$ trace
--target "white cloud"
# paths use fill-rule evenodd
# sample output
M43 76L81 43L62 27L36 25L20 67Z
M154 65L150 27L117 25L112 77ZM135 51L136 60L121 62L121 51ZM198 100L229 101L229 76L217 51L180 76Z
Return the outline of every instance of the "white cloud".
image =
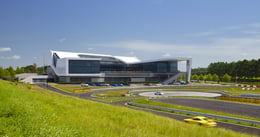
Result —
M234 25L232 26L224 27L224 30L237 30L241 29L245 27L245 25Z
M260 34L260 31L242 31L242 33L249 34Z
M63 38L59 39L59 42L62 43L67 40L66 38Z
M144 41L139 40L137 41L131 41L119 42L103 44L102 45L109 47L119 48L123 48L128 49L132 51L145 51L150 52L159 51L172 50L176 49L176 46L172 45L163 44L159 43Z
M170 57L172 55L170 53L166 53L161 56L165 57Z
M4 56L0 56L0 59L15 60L17 60L21 59L21 56L17 55L12 55L14 56L7 56L9 57Z
M239 55L244 56L248 56L250 54L246 53L242 53Z
M218 28L214 29L210 31L198 32L191 33L189 34L184 35L186 36L198 37L209 36L216 36L222 34L231 34L231 33L235 35L236 34L260 34L260 23L249 23L247 24L243 24L230 26Z
M260 44L260 38L253 37L255 38L216 38L212 40L206 44L170 44L156 43L145 41L132 41L112 43L104 44L106 46L113 48L124 49L132 51L135 51L137 57L145 56L151 58L159 58L160 54L164 57L183 57L202 58L203 60L230 61L245 59L259 58Z
M260 23L253 23L248 25L251 27L254 28L260 28Z
M18 55L14 55L9 58L11 59L18 60L22 58Z
M207 32L200 32L191 34L187 34L187 36L199 37L206 36L210 36L215 35L220 33L218 32L209 31Z
M7 47L2 47L4 48L0 48L0 52L12 51L11 50L11 48Z
M225 27L224 26L224 30L237 30L250 29L254 28L255 29L260 28L260 23L250 23L248 24L244 24L236 25Z
M217 31L208 31L196 33L189 36L205 36L214 35L214 37L206 38L203 44L199 43L187 44L192 42L187 39L187 43L184 42L180 44L174 43L167 44L158 42L154 42L142 40L127 41L123 41L111 43L98 44L109 49L112 48L119 49L114 51L116 55L118 50L120 55L123 49L127 51L131 51L135 53L136 56L142 59L152 59L160 57L189 57L193 58L195 66L207 66L209 63L214 62L222 61L227 62L236 61L246 59L258 59L260 50L260 23L255 23L253 24L236 25L220 29ZM216 34L224 34L221 36ZM124 55L128 55L128 53Z
M128 53L128 55L133 56L135 56L135 52L132 51Z

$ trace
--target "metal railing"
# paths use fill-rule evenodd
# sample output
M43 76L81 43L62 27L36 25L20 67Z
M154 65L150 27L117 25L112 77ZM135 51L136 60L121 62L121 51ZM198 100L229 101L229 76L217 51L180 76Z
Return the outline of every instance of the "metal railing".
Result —
M219 119L228 120L242 123L246 123L256 125L260 125L260 121L244 119L231 117L217 115L204 113L190 111L177 109L170 108L164 107L155 106L143 104L138 103L128 102L129 106L130 105L136 106L149 108L161 110L165 111L176 112L187 114L190 114L203 116Z

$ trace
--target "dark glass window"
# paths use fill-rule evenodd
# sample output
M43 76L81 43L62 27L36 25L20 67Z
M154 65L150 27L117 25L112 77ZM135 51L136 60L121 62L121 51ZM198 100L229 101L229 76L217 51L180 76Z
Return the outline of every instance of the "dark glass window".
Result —
M128 70L133 71L141 71L145 72L162 73L176 73L177 71L177 61L170 62L166 61L164 62L156 62L142 63L129 65L129 66Z
M55 68L57 64L57 60L59 59L59 57L55 52L53 55L53 65Z
M158 63L157 66L157 72L162 73L168 72L167 71L167 64L165 63Z
M100 64L100 71L104 72L105 71L125 71L126 69L126 65L120 62L116 61L101 61Z
M177 67L178 69L178 65L177 62L170 62L170 66L169 64L170 68L171 69L169 69L171 73L175 73L178 72Z
M91 82L91 78L81 77L71 77L70 80L72 82Z
M90 73L99 73L100 71L100 65L99 61L87 60L69 60L69 73L75 74Z

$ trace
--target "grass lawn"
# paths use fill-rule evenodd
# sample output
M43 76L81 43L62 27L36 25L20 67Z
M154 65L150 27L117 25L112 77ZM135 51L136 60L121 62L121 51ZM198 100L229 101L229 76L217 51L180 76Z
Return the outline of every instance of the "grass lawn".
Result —
M229 137L250 137L251 135L244 134L218 128L208 128L194 125L190 125L183 122L177 121L169 118L157 116L152 114L123 107L104 104L67 96L44 90L36 86L20 85L21 84L16 85L12 83L3 81L0 80L0 136L17 137L15 136L24 137L32 136L43 137L124 137L218 137L222 136Z

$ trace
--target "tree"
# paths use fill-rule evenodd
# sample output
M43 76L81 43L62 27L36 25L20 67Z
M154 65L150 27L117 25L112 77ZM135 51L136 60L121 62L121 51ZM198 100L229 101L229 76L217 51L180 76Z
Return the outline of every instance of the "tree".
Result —
M24 68L22 67L23 68L17 67L15 71L17 75L18 74L24 73Z
M213 77L212 74L208 73L210 74L206 75L206 80L208 81L212 81Z
M226 73L223 77L222 80L224 82L230 82L232 77Z
M11 78L10 72L6 69L3 69L3 78Z
M4 76L4 70L1 66L0 68L0 78L3 78Z
M37 69L37 73L44 73L46 69L45 67L38 67Z
M191 76L191 79L194 80L199 80L199 76L196 74L195 74Z
M192 74L197 74L198 75L203 74L204 76L207 72L207 68L195 68L193 69L192 70Z
M9 73L9 78L15 78L16 76L15 77L16 73L13 68L14 67L9 66L11 67L9 67L6 69Z
M199 80L201 80L201 81L205 79L204 76L205 75L200 74L199 76Z
M185 81L186 79L186 75L183 75L179 77L178 80L179 81Z
M225 62L220 62L212 63L208 66L207 70L207 74L212 73L210 74L215 74L222 78L223 78L225 74L227 74L232 77L236 79L242 80L246 81L254 79L258 77L260 77L259 75L260 73L260 59L253 59L251 60L245 60L234 62L229 63Z
M214 81L219 81L219 76L217 74L213 74L212 79Z

